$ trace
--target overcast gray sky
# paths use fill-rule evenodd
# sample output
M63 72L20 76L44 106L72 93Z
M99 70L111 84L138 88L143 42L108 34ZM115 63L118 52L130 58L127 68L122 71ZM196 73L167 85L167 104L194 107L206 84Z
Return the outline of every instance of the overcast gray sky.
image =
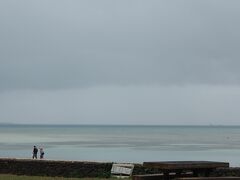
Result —
M196 125L223 124L227 125L240 124L240 0L234 0L142 0L37 0L0 0L0 122L18 123L103 124L187 124Z

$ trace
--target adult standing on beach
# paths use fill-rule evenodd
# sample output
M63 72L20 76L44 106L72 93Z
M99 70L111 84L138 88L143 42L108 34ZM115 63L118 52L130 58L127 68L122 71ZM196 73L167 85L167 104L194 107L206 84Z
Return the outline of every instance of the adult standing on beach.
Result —
M33 158L37 159L37 156L38 150L36 146L34 146L33 149L33 154L32 158L35 159Z
M40 148L40 159L44 159L44 152L43 148Z

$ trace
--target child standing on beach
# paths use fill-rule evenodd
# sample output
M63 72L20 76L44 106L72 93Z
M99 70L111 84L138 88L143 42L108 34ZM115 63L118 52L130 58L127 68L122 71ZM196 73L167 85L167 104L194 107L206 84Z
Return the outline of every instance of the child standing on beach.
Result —
M43 148L40 148L40 159L44 159L44 153Z

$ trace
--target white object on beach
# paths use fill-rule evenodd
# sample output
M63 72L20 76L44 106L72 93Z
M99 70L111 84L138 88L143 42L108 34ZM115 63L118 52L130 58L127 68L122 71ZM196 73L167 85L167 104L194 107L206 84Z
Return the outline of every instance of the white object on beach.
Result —
M113 164L112 167L111 172L112 176L120 178L124 178L127 177L127 178L132 175L133 169L134 169L134 165L132 164Z

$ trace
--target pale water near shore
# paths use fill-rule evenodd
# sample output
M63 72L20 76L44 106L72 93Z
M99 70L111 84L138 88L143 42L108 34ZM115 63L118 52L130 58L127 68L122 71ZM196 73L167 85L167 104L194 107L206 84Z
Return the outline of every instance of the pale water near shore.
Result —
M231 166L240 166L240 126L161 126L95 126L77 125L72 126L66 125L62 126L48 125L37 126L31 125L24 126L22 125L0 125L0 157L9 157L30 158L33 145L44 147L47 159L72 160L106 161L129 162L134 162L141 163L145 161L180 160L203 160L226 161L231 163Z

